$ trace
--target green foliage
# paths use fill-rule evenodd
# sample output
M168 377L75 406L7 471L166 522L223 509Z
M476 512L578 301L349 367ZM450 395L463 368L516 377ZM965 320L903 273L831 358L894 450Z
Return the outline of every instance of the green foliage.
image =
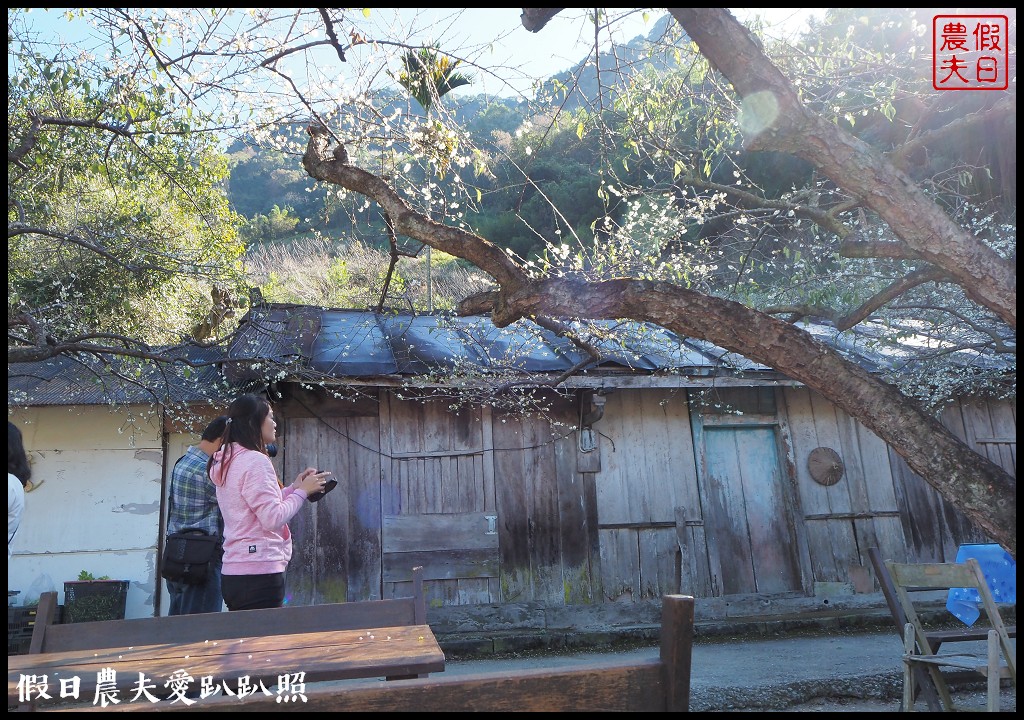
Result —
M51 60L22 47L9 67L9 148L31 140L29 129L34 117L56 118L42 125L33 148L18 166L9 165L9 219L21 230L9 236L8 315L28 310L57 337L106 333L131 336L153 343L175 341L206 313L210 284L232 287L240 283L238 260L242 249L235 230L239 220L229 209L222 187L228 166L209 136L192 133L187 113L175 114L173 97L146 92L127 79L116 82L88 75L84 68L63 55ZM96 127L97 117L109 127Z
M468 133L480 141L489 141L495 132L511 134L518 128L522 121L521 114L507 103L497 102L489 102L480 110L467 112L470 103L462 103L460 109L460 117L464 118L463 123Z
M286 244L277 243L256 248L247 257L249 273L268 301L363 309L376 306L380 299L389 262L387 253L357 241L338 247L321 238L312 237ZM428 272L425 252L415 258L406 258L396 268L390 280L386 305L425 311L429 305L438 310L450 309L465 296L486 286L488 281L482 274L467 267L465 262L443 252L433 251L429 270L431 298L427 300Z
M299 218L291 214L292 208L274 205L268 214L257 214L247 220L242 230L242 236L248 246L254 243L268 243L286 238L294 234L300 222Z
M240 214L251 219L259 215L268 215L273 207L287 208L301 218L313 218L325 202L325 193L322 189L311 191L313 183L294 156L268 149L257 150L247 146L233 146L230 156L230 174L228 178L227 192L233 209Z
M123 619L125 610L127 581L110 581L108 577L95 578L84 570L79 577L81 581L89 584L65 583L64 622L68 623Z
M397 82L420 104L428 118L428 122L414 130L412 139L413 145L419 148L435 167L437 175L442 179L445 175L459 147L458 135L437 119L429 120L432 108L439 104L440 99L455 89L472 84L472 77L457 70L461 62L440 53L436 46L417 49L408 49L402 57L403 69L394 75Z
M494 188L482 200L479 213L472 220L477 232L524 258L536 257L542 253L546 243L559 243L570 240L589 244L593 241L595 223L609 212L609 207L618 204L600 198L600 176L594 173L594 167L600 163L600 150L596 135L580 138L571 120L552 128L546 128L547 117L537 116L518 129L514 136L504 136L501 143L505 158L492 163L493 179L481 184ZM536 157L537 148L545 149L543 158Z
M407 50L402 57L403 69L396 76L397 81L421 106L428 115L434 104L454 89L471 84L473 80L471 76L457 71L460 62L440 53L436 46Z

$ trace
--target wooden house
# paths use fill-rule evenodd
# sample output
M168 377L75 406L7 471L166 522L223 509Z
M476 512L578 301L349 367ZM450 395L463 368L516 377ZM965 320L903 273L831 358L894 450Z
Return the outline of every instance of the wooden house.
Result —
M697 597L697 621L741 623L813 611L885 606L870 570L867 548L879 547L887 558L912 561L951 560L962 542L985 541L985 536L911 471L879 438L819 395L769 369L728 355L719 349L647 326L623 342L611 324L593 338L607 350L604 359L557 386L531 391L532 402L544 411L525 414L496 402L472 401L476 372L529 372L534 378L557 377L583 356L565 341L524 322L499 332L484 318L416 316L272 305L252 309L224 365L224 375L236 390L267 388L274 402L281 450L275 462L287 482L308 465L335 472L339 487L293 519L294 553L288 576L289 602L300 604L385 598L403 594L415 565L425 569L429 621L438 633L556 632L656 625L662 594L683 592ZM943 421L969 444L1015 474L1015 403L964 399L945 410ZM163 430L163 476L193 436L166 425ZM153 557L152 583L160 540L158 509L144 540ZM316 374L307 380L266 370L281 363ZM267 365L234 364L232 358L266 357Z

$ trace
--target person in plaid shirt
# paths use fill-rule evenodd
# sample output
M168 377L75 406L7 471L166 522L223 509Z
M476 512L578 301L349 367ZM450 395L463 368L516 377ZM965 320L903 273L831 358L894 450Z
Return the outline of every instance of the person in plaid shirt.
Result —
M188 448L186 452L177 462L172 470L167 530L168 534L191 528L200 529L210 534L222 535L223 523L216 496L216 490L207 473L208 460L221 446L227 418L222 415L209 424L202 434L199 444ZM221 589L221 561L219 555L212 567L206 583L201 585L190 585L170 580L166 580L170 599L169 616L222 611L223 604Z

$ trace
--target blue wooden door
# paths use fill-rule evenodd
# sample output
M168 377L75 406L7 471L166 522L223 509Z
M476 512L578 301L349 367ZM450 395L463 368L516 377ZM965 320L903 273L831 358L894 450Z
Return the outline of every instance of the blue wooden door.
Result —
M798 545L795 531L792 493L782 469L777 440L777 425L712 425L705 422L700 429L701 467L700 477L710 570L716 595L802 593Z

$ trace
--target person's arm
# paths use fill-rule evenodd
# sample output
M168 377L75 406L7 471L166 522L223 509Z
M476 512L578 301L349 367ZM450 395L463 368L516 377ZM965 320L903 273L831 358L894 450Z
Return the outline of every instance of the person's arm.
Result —
M243 497L256 516L261 526L268 530L276 531L293 517L303 505L308 494L302 483L291 487L287 493L280 487L276 473L269 458L261 454L254 453L244 458L248 466L244 469L241 485Z

